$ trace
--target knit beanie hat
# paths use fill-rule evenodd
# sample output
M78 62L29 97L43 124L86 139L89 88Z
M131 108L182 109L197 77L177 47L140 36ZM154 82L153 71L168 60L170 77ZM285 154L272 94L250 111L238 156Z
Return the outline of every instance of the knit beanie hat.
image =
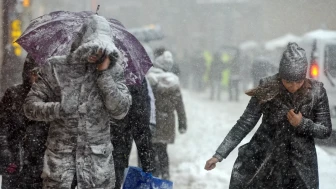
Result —
M170 71L172 68L174 63L173 58L173 56L171 52L169 51L164 51L163 54L155 58L154 62L153 63L154 67L160 68L164 70L165 71Z
M308 66L308 62L306 56L305 50L297 45L296 43L288 43L287 48L284 52L282 58L280 62L279 71L279 75L281 79L284 79L288 81L297 81L305 79L306 77L307 70Z

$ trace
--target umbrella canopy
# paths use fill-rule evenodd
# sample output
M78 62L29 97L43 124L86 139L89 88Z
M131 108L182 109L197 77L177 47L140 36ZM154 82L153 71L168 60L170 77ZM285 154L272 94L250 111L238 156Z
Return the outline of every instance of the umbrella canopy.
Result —
M74 41L79 31L88 18L95 13L87 11L79 12L55 11L32 20L27 28L16 42L20 44L39 64L45 63L47 59L53 56L69 54L72 42ZM151 61L141 43L130 33L126 29L118 20L107 18L112 31L111 36L114 40L114 43L124 56L123 65L124 63L126 81L128 85L141 84L141 82L147 72L152 65Z

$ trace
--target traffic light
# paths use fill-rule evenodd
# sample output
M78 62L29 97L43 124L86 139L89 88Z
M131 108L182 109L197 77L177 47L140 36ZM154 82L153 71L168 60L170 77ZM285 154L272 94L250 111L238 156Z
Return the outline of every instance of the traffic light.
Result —
M11 22L11 38L13 42L12 45L14 49L14 54L17 56L21 56L22 52L22 50L21 46L17 43L15 41L20 37L22 33L21 28L21 21L17 19Z
M30 5L30 0L23 0L23 2L22 2L24 7L29 7Z

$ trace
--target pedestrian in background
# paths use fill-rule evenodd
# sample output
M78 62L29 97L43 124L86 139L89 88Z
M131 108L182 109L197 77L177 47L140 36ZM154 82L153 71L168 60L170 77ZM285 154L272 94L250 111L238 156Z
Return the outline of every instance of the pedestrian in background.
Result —
M170 72L173 64L173 58L171 52L160 49L155 52L156 57L153 63L153 67L149 71L146 76L153 90L156 108L156 120L155 133L153 137L153 145L155 153L155 171L153 175L168 180L170 179L169 168L169 159L166 145L174 143L175 135L175 117L174 112L177 111L178 121L178 129L180 133L185 133L187 128L186 116L178 77L174 74Z
M151 106L151 100L149 94L147 83L145 77L141 85L134 85L128 86L130 93L132 97L132 104L128 113L124 119L120 120L115 120L111 121L111 129L112 143L114 147L113 155L115 167L116 177L116 188L120 189L124 176L124 170L128 167L129 163L129 159L131 151L133 140L134 139L138 152L138 157L142 168L144 172L153 173L154 167L154 154L152 144L152 134L150 126Z
M214 54L214 58L210 66L209 76L210 88L210 98L211 100L215 100L215 99L219 101L221 97L222 85L222 73L225 67L225 66L221 59L221 54L218 52Z

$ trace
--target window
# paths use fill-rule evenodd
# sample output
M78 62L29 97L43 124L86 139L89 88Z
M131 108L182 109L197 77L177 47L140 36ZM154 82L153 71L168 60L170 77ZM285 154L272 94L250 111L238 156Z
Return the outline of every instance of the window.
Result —
M335 78L336 76L336 45L330 45L326 46L326 57L325 61L326 68L328 72L331 76Z

